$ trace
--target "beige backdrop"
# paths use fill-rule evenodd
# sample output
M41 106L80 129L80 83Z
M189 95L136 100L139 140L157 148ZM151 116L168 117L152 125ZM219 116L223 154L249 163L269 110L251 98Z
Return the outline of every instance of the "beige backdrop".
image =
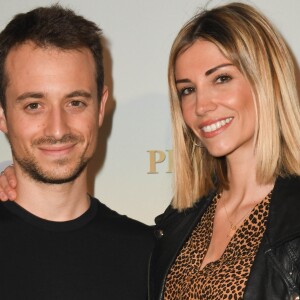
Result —
M90 191L98 197L101 201L119 212L152 225L155 216L163 211L170 202L172 195L171 189L172 175L170 124L166 75L168 55L171 44L180 27L200 8L209 2L208 7L230 1L176 0L72 0L61 0L60 3L69 7L95 22L104 30L105 40L105 54L106 82L110 89L110 98L106 114L106 119L100 134L100 138L96 156L90 166ZM261 9L278 27L293 51L296 62L300 60L299 22L300 0L253 0L244 2L252 4ZM0 18L0 30L17 13L26 11L38 6L47 5L55 2L44 0L29 0L25 1L13 0L0 0L1 7ZM0 161L11 160L10 148L4 135L0 133Z

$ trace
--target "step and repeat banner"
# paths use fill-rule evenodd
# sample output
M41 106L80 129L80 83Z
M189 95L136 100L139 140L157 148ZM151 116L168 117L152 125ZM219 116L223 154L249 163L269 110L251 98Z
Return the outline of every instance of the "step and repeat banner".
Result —
M153 224L155 216L164 211L172 197L172 147L167 82L167 65L169 52L172 42L182 25L200 9L206 6L210 8L230 1L186 0L71 0L61 0L59 3L72 9L98 24L103 30L104 35L106 83L109 87L110 95L105 121L100 131L96 155L89 167L89 191L112 209L148 224ZM280 31L291 48L297 64L300 60L300 39L299 32L300 0L253 0L244 2L255 6L267 15ZM0 31L15 14L28 11L38 6L49 5L57 1L37 0L21 1L17 0L1 1ZM5 136L0 133L0 161L11 161L10 148Z

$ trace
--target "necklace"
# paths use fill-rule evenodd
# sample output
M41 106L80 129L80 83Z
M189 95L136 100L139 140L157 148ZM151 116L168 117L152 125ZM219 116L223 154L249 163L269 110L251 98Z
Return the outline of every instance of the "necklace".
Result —
M226 216L228 223L229 221L230 226L230 230L228 234L227 235L228 238L232 238L236 231L239 223L243 221L251 212L255 206L256 206L257 202L253 202L254 204L254 206L244 215L236 222L235 223L231 221L229 217L228 212L225 205L223 198L222 200L222 205L225 211Z

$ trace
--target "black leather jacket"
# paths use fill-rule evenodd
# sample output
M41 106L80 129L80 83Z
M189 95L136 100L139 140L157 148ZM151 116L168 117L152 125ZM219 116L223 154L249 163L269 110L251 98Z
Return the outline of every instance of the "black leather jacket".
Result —
M289 178L278 178L275 184L271 199L269 215L266 230L257 254L254 261L246 287L244 295L244 300L275 300L300 299L300 188L300 177L291 177ZM162 300L163 296L165 280L169 270L174 261L185 242L209 205L214 196L214 192L209 196L202 199L192 208L180 213L169 206L164 214L156 218L157 223L156 232L158 241L151 258L149 272L149 300Z

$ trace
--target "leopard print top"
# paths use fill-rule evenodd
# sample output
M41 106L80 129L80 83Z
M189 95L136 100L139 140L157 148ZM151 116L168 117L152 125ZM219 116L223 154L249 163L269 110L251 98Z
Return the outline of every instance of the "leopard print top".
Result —
M266 227L266 222L269 211L271 192L265 199L254 207L250 214L244 221L233 236L219 260L209 263L200 271L200 268L211 239L213 228L213 223L215 211L220 194L216 196L211 204L194 230L177 257L167 276L164 294L164 300L188 300L233 299L242 299L251 268L256 254Z

